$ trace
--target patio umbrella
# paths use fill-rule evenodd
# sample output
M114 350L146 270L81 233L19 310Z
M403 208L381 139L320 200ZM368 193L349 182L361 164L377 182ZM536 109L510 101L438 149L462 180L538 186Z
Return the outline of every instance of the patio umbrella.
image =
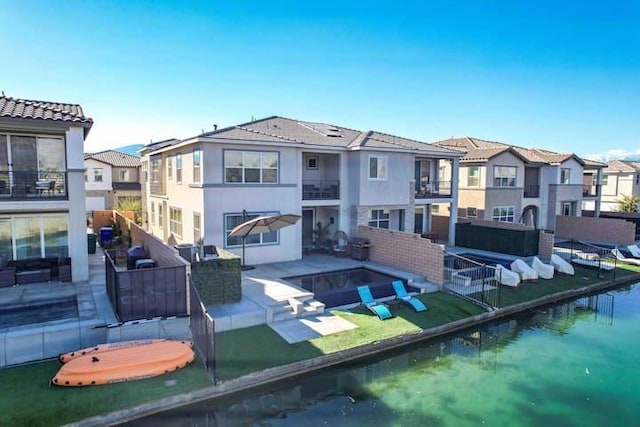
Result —
M242 236L242 268L247 269L252 268L245 265L245 243L247 235L258 234L275 231L294 224L302 217L300 215L292 214L282 214L284 215L262 216L247 221L233 228L228 236Z

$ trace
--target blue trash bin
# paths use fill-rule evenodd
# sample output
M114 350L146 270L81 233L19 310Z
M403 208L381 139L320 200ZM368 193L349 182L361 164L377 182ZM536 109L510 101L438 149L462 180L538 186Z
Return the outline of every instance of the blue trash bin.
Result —
M111 227L102 227L100 230L100 235L99 237L100 241L100 245L103 246L111 242L113 238L113 228Z

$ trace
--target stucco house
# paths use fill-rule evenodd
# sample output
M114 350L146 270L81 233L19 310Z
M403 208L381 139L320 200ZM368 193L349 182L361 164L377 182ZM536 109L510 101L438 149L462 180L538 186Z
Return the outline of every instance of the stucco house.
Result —
M599 205L599 193L597 185L586 189L584 182L584 168L594 171L597 183L603 165L598 166L595 161L589 163L572 153L557 153L540 149L531 149L470 137L461 137L434 142L437 146L459 151L465 155L461 158L459 194L459 217L522 223L535 228L554 229L556 215L581 216L583 199L592 200Z
M617 160L607 162L602 179L602 193L601 210L610 212L619 211L618 201L624 196L640 196L640 162Z
M173 244L200 242L205 245L216 245L240 254L241 238L229 236L230 230L248 218L260 215L294 213L303 217L296 225L277 232L251 236L246 240L246 257L253 264L300 259L304 251L319 238L318 227L329 239L339 230L353 238L359 225L422 233L431 230L431 207L435 202L446 205L455 213L457 209L457 177L459 152L417 141L373 131L360 131L328 124L302 121L275 116L205 133L185 140L166 140L141 149L147 227L152 233ZM453 239L455 227L455 215L449 225ZM445 175L438 174L446 165L449 172Z
M0 98L0 261L4 266L7 261L47 257L72 258L72 281L88 281L88 261L86 229L83 145L94 121L86 116L79 105L73 104L12 98L2 94Z
M107 150L95 153L85 153L84 158L85 173L86 207L87 211L110 209L118 209L121 201L132 200L141 203L140 169L141 163L139 157L113 150Z

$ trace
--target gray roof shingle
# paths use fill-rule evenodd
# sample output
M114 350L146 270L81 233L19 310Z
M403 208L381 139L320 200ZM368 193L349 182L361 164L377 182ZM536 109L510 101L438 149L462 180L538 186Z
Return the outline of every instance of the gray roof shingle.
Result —
M113 150L106 150L101 152L95 153L85 153L84 158L85 160L92 159L108 164L115 167L141 167L141 161L139 157L134 156Z

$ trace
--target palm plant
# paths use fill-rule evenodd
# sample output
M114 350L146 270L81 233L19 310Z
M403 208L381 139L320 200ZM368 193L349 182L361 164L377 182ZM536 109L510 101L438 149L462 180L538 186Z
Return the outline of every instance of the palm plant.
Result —
M638 212L638 205L640 202L640 197L631 195L623 195L617 202L619 212Z

